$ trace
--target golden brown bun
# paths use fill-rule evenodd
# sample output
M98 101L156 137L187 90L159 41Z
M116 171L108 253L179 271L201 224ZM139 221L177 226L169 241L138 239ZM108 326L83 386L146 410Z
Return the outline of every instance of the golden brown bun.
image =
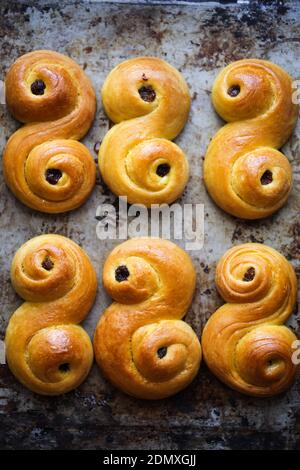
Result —
M273 249L261 244L250 243L237 246L227 251L218 264L216 274L216 285L221 295L227 303L218 309L209 319L204 329L202 337L203 356L210 369L224 382L231 387L246 394L256 396L271 396L282 392L291 385L298 368L292 362L292 343L297 339L290 329L283 325L291 314L296 302L297 283L293 268L283 256Z
M79 66L71 59L54 51L40 50L23 55L10 68L5 81L7 105L15 118L26 124L11 136L5 148L3 160L5 181L16 197L29 207L43 212L54 213L69 211L79 206L87 199L95 184L95 165L89 150L82 144L76 141L83 137L91 126L95 114L96 102L94 91L88 78ZM62 175L56 184L53 178L53 170L60 171Z
M105 262L103 273L104 286L115 302L106 309L96 328L94 340L94 348L96 360L106 377L116 386L130 395L147 399L160 399L176 393L188 385L194 378L199 368L201 357L201 348L197 336L188 324L181 320L185 314L191 302L195 286L195 270L189 257L181 248L166 240L145 237L128 240L115 248Z
M149 206L153 203L170 203L179 197L183 191L188 180L188 163L184 154L178 146L171 142L182 130L187 120L190 107L190 98L187 85L181 74L173 67L161 59L150 57L142 57L125 61L112 70L108 76L102 88L103 105L108 116L116 125L107 133L100 148L99 157L99 162L101 174L105 182L114 193L120 196L127 196L129 203L140 203ZM157 171L162 175L158 176Z
M85 318L93 303L95 297L97 284L95 272L87 255L79 246L69 239L58 235L43 235L34 238L25 243L16 253L11 266L11 277L14 288L25 301L11 317L7 328L5 340L7 359L10 369L23 384L34 392L46 395L58 395L74 389L86 378L93 361L93 350L89 336L78 324Z
M235 62L223 69L215 81L212 92L212 98L215 109L222 118L229 123L219 130L209 145L204 163L204 178L206 186L211 196L220 207L232 215L246 219L256 219L268 216L280 208L287 200L292 184L292 171L287 158L278 150L288 139L296 124L298 108L292 101L292 79L284 70L270 62L256 59L247 59Z

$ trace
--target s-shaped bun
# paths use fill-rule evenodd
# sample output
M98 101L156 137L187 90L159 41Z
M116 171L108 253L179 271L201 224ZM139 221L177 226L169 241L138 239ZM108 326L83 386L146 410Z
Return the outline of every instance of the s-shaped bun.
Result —
M36 237L25 243L15 254L11 268L11 277L14 288L25 301L14 313L10 319L6 333L5 342L8 365L15 376L27 387L34 392L46 395L58 395L74 389L85 379L91 367L93 359L93 350L89 336L78 323L84 320L94 301L97 283L94 269L87 255L76 243L62 236L49 234Z
M194 378L199 368L201 357L201 348L198 338L190 326L183 319L191 302L195 286L195 270L187 253L173 243L162 239L145 237L128 240L116 247L108 257L104 265L103 276L104 286L115 302L109 306L101 317L96 329L94 340L94 349L97 362L106 377L116 386L130 395L147 399L159 399L173 395L188 385Z
M227 303L222 306L210 317L203 331L202 340L203 353L205 361L214 374L231 387L248 395L261 396L271 396L282 392L290 386L299 367L292 360L293 351L292 344L297 339L292 330L283 324L290 316L296 303L297 285L295 273L292 267L284 257L275 250L262 244L249 243L242 245L236 246L227 251L218 264L216 274L216 285L221 295Z
M212 92L212 98L215 109L228 124L219 130L210 143L204 160L204 180L209 193L217 204L228 213L244 219L256 219L269 216L283 206L287 199L292 185L292 172L288 160L279 150L291 135L296 123L299 108L293 101L292 79L282 68L268 61L253 59L246 59L232 63L221 71L215 81Z
M105 182L114 193L120 196L127 196L129 203L141 203L148 207L153 203L171 203L181 195L187 183L189 173L187 160L182 150L175 144L171 142L182 130L187 120L190 107L190 99L188 87L182 75L173 67L161 59L150 57L141 57L125 61L112 70L105 81L102 90L103 105L108 116L116 125L107 133L100 148L99 157L99 162L101 174Z
M89 196L95 184L96 169L94 161L88 149L77 141L85 135L91 126L96 111L96 101L93 87L82 69L72 60L64 55L49 50L41 50L22 55L9 69L5 82L7 104L14 117L25 124L11 136L5 148L3 160L5 180L10 189L21 202L38 211L50 213L58 213L72 210L81 205Z

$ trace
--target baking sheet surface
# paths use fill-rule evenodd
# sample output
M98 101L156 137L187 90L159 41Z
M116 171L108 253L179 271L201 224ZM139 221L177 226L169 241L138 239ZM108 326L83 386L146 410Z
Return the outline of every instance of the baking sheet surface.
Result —
M4 78L10 64L19 56L34 49L49 48L65 53L81 64L97 90L98 110L94 125L83 142L93 151L95 142L102 139L108 129L109 124L100 104L100 87L111 68L127 58L142 55L153 55L166 59L183 73L191 89L192 107L189 119L184 131L176 141L187 154L192 169L189 183L180 202L205 204L205 240L203 249L191 253L198 275L197 292L186 319L199 335L209 315L223 302L216 291L213 279L217 260L231 245L251 241L268 243L285 255L300 274L299 217L300 167L299 126L283 150L293 165L294 187L287 205L278 213L264 221L246 222L230 217L215 206L205 191L202 179L202 162L208 142L222 123L212 109L210 88L218 71L231 61L248 57L269 59L284 67L295 79L300 78L300 11L298 6L279 2L277 6L222 5L215 3L161 5L91 2L24 1L18 2L2 0L0 6L0 80ZM53 448L161 449L300 448L300 379L285 395L270 399L257 399L242 396L223 385L202 365L199 375L190 387L173 397L159 402L147 402L131 398L118 391L102 378L96 366L84 384L75 391L61 397L51 398L37 396L23 388L13 377L6 366L1 365L0 373L0 448ZM1 172L0 177L0 244L1 283L0 339L3 340L9 317L21 302L10 284L9 269L13 254L23 242L39 234L56 233L70 237L87 250L97 270L99 285L96 303L84 324L91 336L102 310L111 302L101 286L101 271L104 259L117 242L100 242L96 236L96 207L102 202L115 202L116 198L103 184L98 175L96 188L87 203L78 210L62 215L49 215L31 211L15 199L6 187ZM2 100L0 107L0 150L19 124L9 114ZM299 335L299 318L296 311L289 323Z

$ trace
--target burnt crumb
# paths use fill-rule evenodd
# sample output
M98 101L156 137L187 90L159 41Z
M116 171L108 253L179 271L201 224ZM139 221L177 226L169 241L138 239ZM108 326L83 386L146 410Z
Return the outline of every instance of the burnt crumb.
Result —
M157 352L158 357L161 359L166 356L167 352L167 347L162 347L158 349Z
M86 52L88 54L92 52L93 50L92 46L88 46L84 48L84 52Z
M242 234L242 230L241 227L236 227L234 231L231 239L232 243L236 240L240 240L238 239L240 238Z
M170 171L170 165L166 163L158 165L158 166L156 170L156 174L161 177L163 177L167 175Z
M250 234L250 241L253 243L264 243L264 239L261 235L261 237L256 236L252 234Z
M97 141L94 146L94 150L96 154L98 154L100 149L101 143L101 141Z
M211 295L211 291L209 288L207 289L202 293L205 295Z
M50 256L45 256L47 257L43 260L42 265L43 268L48 271L52 270L52 269L54 265L54 264L50 258L48 257Z
M120 265L115 271L115 278L117 282L121 282L126 281L130 274L128 268L124 265Z
M154 90L151 86L146 86L148 87L143 86L138 90L141 98L145 101L148 102L152 102L155 100L156 96L156 94Z
M142 75L142 80L144 81L148 81L148 78L144 72Z
M230 87L227 91L228 95L232 97L237 97L240 92L240 86L238 85L234 85Z
M45 90L46 86L43 80L37 79L31 85L31 92L35 95L43 95Z
M59 371L65 373L69 371L70 370L70 366L69 363L63 363L59 365Z
M90 26L93 27L94 27L101 23L102 23L102 17L98 17L94 18L92 21L91 19Z
M271 171L270 170L266 170L263 174L260 179L262 185L266 185L270 184L273 180L273 175Z
M56 185L61 177L62 177L62 172L58 169L54 169L51 168L47 169L45 174L45 178L49 184L54 185Z
M250 267L245 273L243 279L244 282L249 282L253 280L255 276L255 269L254 267Z
M207 275L210 271L210 269L203 261L202 263L201 261L200 266Z
M152 38L156 40L158 44L161 44L164 34L164 32L162 31L150 30L150 34Z
M99 406L99 405L95 396L96 395L90 394L86 396L84 396L83 401L83 406L87 408L90 411L94 409L95 409L95 407Z

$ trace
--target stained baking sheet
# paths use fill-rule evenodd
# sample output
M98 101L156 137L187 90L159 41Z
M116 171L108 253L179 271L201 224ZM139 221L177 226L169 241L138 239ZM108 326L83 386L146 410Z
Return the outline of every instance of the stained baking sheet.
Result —
M287 204L280 212L264 221L246 222L229 216L215 206L205 191L202 178L202 162L208 142L222 124L212 108L210 88L217 72L231 61L247 57L256 57L272 60L285 68L295 79L300 78L300 10L297 4L276 2L270 7L255 2L238 4L171 2L151 2L119 3L92 1L22 1L2 0L0 6L0 81L4 78L9 65L19 56L34 49L47 48L65 53L82 65L95 86L99 105L95 123L83 142L93 151L95 142L102 139L110 126L100 104L100 87L111 68L127 58L142 55L153 55L166 59L183 73L191 89L192 107L186 128L176 141L187 153L191 168L190 181L180 202L203 203L205 207L205 240L203 250L190 252L198 273L197 290L187 320L199 335L209 315L223 302L216 292L213 279L217 260L233 244L254 241L267 243L286 255L300 274L299 217L300 175L299 126L283 150L293 165L294 188ZM53 449L58 448L153 449L300 448L300 411L299 380L286 394L272 399L256 399L243 396L220 383L203 364L198 376L191 386L174 397L158 402L147 402L128 397L105 381L95 366L85 383L75 391L58 398L40 397L29 392L16 381L3 364L0 369L0 448L18 448ZM115 202L115 198L97 176L97 185L89 201L78 210L62 215L49 215L31 211L15 199L5 186L1 172L0 179L0 264L1 288L0 339L3 340L9 317L21 302L10 284L9 269L13 254L24 241L42 233L56 233L68 236L87 250L97 270L99 286L96 304L84 324L91 336L102 310L111 302L101 286L101 272L104 259L117 242L100 242L96 236L96 208L101 202ZM0 104L0 149L19 125L9 114L5 106ZM300 334L299 317L296 311L290 322L294 330Z

